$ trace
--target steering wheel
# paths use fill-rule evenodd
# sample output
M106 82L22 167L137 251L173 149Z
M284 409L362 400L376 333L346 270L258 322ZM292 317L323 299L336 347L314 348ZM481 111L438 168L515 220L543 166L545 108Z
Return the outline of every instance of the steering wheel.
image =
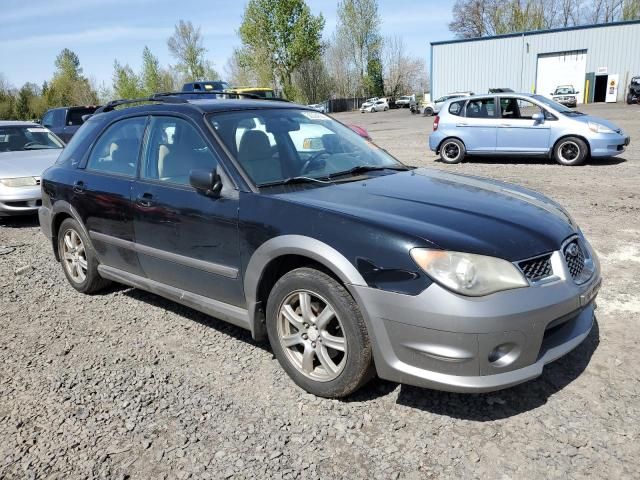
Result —
M30 141L23 145L23 148L26 148L34 145L38 145L39 143L36 141Z
M327 156L329 155L326 151L322 151L314 154L305 162L300 172L301 176L313 170L314 163L318 163L322 156ZM317 166L314 167L317 168Z

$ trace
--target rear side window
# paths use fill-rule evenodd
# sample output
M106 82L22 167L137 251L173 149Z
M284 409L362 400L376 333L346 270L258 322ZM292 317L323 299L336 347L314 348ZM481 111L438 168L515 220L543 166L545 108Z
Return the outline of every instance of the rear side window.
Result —
M78 126L84 123L82 119L83 116L94 113L95 108L85 108L81 109L72 109L68 111L67 120L67 125L72 126Z
M108 127L96 143L90 154L86 167L89 170L125 176L135 176L137 161L147 119L146 117L135 117L118 121Z
M490 98L476 99L471 100L467 103L466 110L466 117L471 118L495 118L497 111L495 99L494 96Z
M453 115L459 116L463 113L462 112L464 106L465 100L460 101L452 102L449 107L449 113Z
M101 124L97 121L89 121L82 126L71 139L57 159L56 164L60 165L65 164L78 165L82 159Z

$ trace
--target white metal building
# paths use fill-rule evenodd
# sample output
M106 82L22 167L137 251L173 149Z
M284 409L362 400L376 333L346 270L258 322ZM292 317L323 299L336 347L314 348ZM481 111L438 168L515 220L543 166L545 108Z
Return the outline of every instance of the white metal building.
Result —
M578 102L611 102L623 100L631 77L640 75L640 20L607 24L583 26L470 39L464 39L431 43L431 98L437 98L451 92L462 91L472 91L477 94L488 92L489 88L510 88L518 92L529 92L548 95L559 85L572 85L579 91Z

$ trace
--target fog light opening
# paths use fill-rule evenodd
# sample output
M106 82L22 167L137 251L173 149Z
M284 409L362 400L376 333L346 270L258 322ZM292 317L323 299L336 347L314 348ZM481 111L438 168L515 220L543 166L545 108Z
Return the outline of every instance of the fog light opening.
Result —
M505 343L495 347L489 354L488 359L489 363L493 366L498 367L504 367L509 365L515 361L519 355L519 349L516 344L512 343Z

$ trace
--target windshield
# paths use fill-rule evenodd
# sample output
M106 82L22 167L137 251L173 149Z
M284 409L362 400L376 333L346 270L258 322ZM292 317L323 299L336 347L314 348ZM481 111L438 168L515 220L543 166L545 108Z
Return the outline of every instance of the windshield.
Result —
M0 126L0 152L24 151L29 150L54 149L61 149L64 145L54 134L44 127L33 125L35 126Z
M534 98L540 102L552 108L556 111L563 114L568 115L581 115L581 113L571 109L561 104L540 95L533 95L533 99Z
M570 94L575 94L575 89L571 86L560 86L562 87L557 87L555 91L555 95Z
M640 85L640 77L634 77L631 79L631 83L636 85Z
M349 170L364 167L374 169L398 168L407 169L402 164L374 144L365 140L349 128L316 111L291 109L256 109L212 114L207 117L224 144L256 185L274 184L302 178L311 181L323 179L327 180L337 175L357 175Z

